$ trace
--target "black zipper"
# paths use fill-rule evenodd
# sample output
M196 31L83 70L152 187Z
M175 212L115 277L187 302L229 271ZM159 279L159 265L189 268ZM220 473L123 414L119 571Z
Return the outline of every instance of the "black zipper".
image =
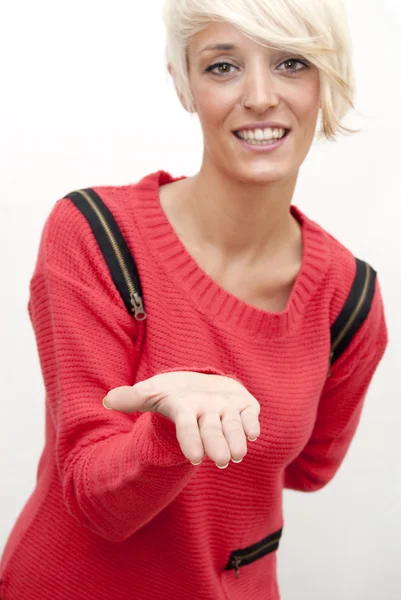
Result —
M137 320L145 320L147 316L144 307L139 276L135 263L124 238L111 212L96 192L91 188L77 190L64 197L69 198L84 215L87 219L96 238L109 268L114 282L121 294L127 308Z
M357 271L352 290L344 308L331 328L331 348L328 368L327 377L331 376L332 365L346 348L352 338L353 335L361 325L368 315L374 292L375 278L376 273L369 264L357 259ZM355 298L355 294L360 291L359 299ZM353 309L349 315L351 305Z
M283 528L266 537L260 541L252 545L242 549L237 550L231 553L227 564L224 570L228 570L235 569L235 577L238 578L240 566L245 566L277 550L279 546L279 542L282 535Z

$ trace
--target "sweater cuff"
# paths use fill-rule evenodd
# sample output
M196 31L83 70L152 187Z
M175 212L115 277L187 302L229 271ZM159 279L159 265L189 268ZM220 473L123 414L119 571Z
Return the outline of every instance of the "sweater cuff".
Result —
M134 434L141 462L145 464L163 467L172 466L187 463L192 466L182 452L176 436L176 428L175 423L163 415L153 412L146 412L140 418L134 427L133 435Z
M195 365L190 367L186 366L166 369L160 372L159 374L163 374L171 372L184 371L188 371L206 374L217 375L227 377L235 380L242 385L244 385L240 379L235 375L231 373L225 373L218 369L214 367L210 366L203 366Z

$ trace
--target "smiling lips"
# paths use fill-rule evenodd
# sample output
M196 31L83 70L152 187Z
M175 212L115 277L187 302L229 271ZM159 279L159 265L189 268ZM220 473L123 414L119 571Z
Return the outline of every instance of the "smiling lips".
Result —
M282 128L266 128L264 129L258 128L254 129L245 129L234 132L239 138L248 141L263 141L278 140L283 138L289 130Z

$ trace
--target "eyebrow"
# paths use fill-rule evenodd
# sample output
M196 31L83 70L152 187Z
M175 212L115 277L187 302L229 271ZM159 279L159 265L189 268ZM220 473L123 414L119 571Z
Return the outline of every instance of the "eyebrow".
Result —
M208 45L201 50L199 54L201 54L208 51L231 51L236 49L236 46L230 43L220 43L218 44L212 45Z

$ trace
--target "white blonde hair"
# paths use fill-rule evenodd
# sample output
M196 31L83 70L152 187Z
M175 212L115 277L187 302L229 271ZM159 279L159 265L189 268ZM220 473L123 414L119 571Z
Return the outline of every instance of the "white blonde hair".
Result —
M319 69L321 92L322 125L318 135L334 141L337 133L356 132L339 123L353 106L355 92L351 40L344 6L342 0L164 0L163 19L167 30L166 59L174 74L174 81L178 94L182 96L185 105L190 112L195 112L194 101L189 82L189 70L187 50L190 39L213 22L223 22L233 25L251 39L268 47L302 56Z

